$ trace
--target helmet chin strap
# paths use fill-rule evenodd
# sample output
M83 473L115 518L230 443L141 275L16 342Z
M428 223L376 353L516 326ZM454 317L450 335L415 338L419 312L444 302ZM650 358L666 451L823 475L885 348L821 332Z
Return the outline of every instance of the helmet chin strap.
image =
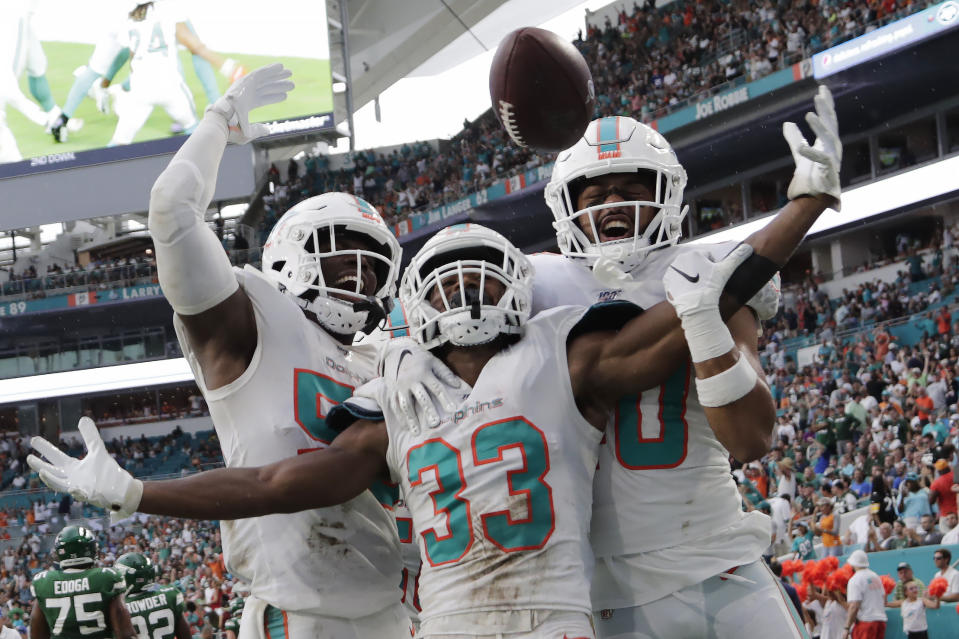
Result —
M378 326L386 321L389 313L392 309L393 304L391 298L384 298L384 302L381 304L373 297L369 297L352 303L353 311L358 313L366 311L367 315L367 322L361 329L362 332L368 335Z
M470 308L470 316L472 320L477 320L481 319L481 293L478 287L471 286L464 289L462 293L462 298L465 302L465 306Z

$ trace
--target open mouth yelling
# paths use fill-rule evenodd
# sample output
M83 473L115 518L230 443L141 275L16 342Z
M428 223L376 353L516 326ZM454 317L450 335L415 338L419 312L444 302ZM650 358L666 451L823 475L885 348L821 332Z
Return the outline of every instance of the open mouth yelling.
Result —
M625 238L633 234L634 226L634 222L633 217L619 213L612 213L604 216L598 221L599 237L599 241L604 242L613 241Z
M341 274L331 283L331 287L354 293L358 293L365 296L371 296L374 292L375 284L370 276L361 272L359 278L354 270L350 270Z

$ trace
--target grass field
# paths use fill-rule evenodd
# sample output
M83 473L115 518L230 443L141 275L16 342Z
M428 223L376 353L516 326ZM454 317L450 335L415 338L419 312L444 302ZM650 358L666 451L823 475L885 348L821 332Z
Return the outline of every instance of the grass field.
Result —
M281 62L292 71L296 87L285 102L260 108L253 113L254 121L269 121L320 113L328 113L333 111L329 61L291 57L272 57L219 52L237 60L249 70L274 62ZM11 107L7 106L7 121L17 141L21 154L26 158L62 152L87 150L106 146L113 134L117 119L116 114L104 115L97 110L92 100L85 98L72 117L85 120L81 130L69 133L68 143L55 143L52 136ZM47 77L56 103L62 107L74 80L73 71L87 62L93 50L93 45L59 42L44 42L43 47L48 59ZM171 119L162 108L156 108L135 138L135 142L161 138L170 136ZM182 49L179 53L187 84L193 93L198 115L201 118L207 105L206 96L194 72L190 53ZM117 75L113 83L121 83L129 76L128 64ZM216 74L221 93L228 87L227 80ZM31 98L25 76L21 81L21 88L24 94Z

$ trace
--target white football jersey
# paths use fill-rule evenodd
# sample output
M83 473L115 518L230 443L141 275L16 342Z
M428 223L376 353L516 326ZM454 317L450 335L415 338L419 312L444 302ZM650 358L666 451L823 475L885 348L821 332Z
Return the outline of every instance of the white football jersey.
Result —
M543 314L528 323L523 339L489 360L472 390L452 414L443 412L441 426L414 434L387 409L385 416L390 441L386 459L412 514L414 530L423 560L419 583L422 621L445 616L527 609L563 610L590 613L589 588L593 559L588 540L592 485L601 434L582 417L572 396L564 337L584 313L584 308L564 308ZM385 406L383 384L379 384L379 404Z
M175 3L157 2L149 9L146 18L141 21L127 20L124 28L120 33L118 39L123 46L130 49L131 82L135 81L137 75L160 73L179 75L179 66L176 33L176 23L186 20Z
M687 361L660 387L620 401L605 435L595 479L591 542L599 565L593 584L593 610L642 605L738 565L757 560L769 543L770 527L768 516L742 512L741 500L730 469L728 452L716 438L696 397L693 366ZM529 257L534 265L533 314L558 305L627 300L646 309L666 299L661 277L681 250L705 250L717 258L725 256L736 243L696 246L680 245L653 251L634 275L642 286L627 291L603 286L586 266L558 254L540 254ZM696 561L676 563L678 551L698 557Z
M301 309L254 268L233 269L253 305L258 329L258 342L249 368L233 383L208 391L179 318L174 317L179 341L206 398L227 467L261 466L328 445L336 435L324 422L330 408L350 396L354 388L372 377L369 366L355 362L350 349L340 344L304 315ZM401 595L397 587L402 573L399 543L392 507L397 492L384 485L339 506L291 514L283 514L221 522L225 558L228 569L241 580L250 583L252 594L280 609L327 616L351 618L366 616L397 603Z

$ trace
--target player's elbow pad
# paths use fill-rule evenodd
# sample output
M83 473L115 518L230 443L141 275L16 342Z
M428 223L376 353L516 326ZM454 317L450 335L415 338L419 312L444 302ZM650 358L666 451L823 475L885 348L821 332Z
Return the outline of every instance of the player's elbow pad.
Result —
M181 315L194 315L212 308L234 293L239 285L229 260L215 234L198 216L197 208L203 185L196 175L196 170L192 163L174 160L157 181L151 192L149 216L149 228L154 241L159 282L165 296L175 311Z

